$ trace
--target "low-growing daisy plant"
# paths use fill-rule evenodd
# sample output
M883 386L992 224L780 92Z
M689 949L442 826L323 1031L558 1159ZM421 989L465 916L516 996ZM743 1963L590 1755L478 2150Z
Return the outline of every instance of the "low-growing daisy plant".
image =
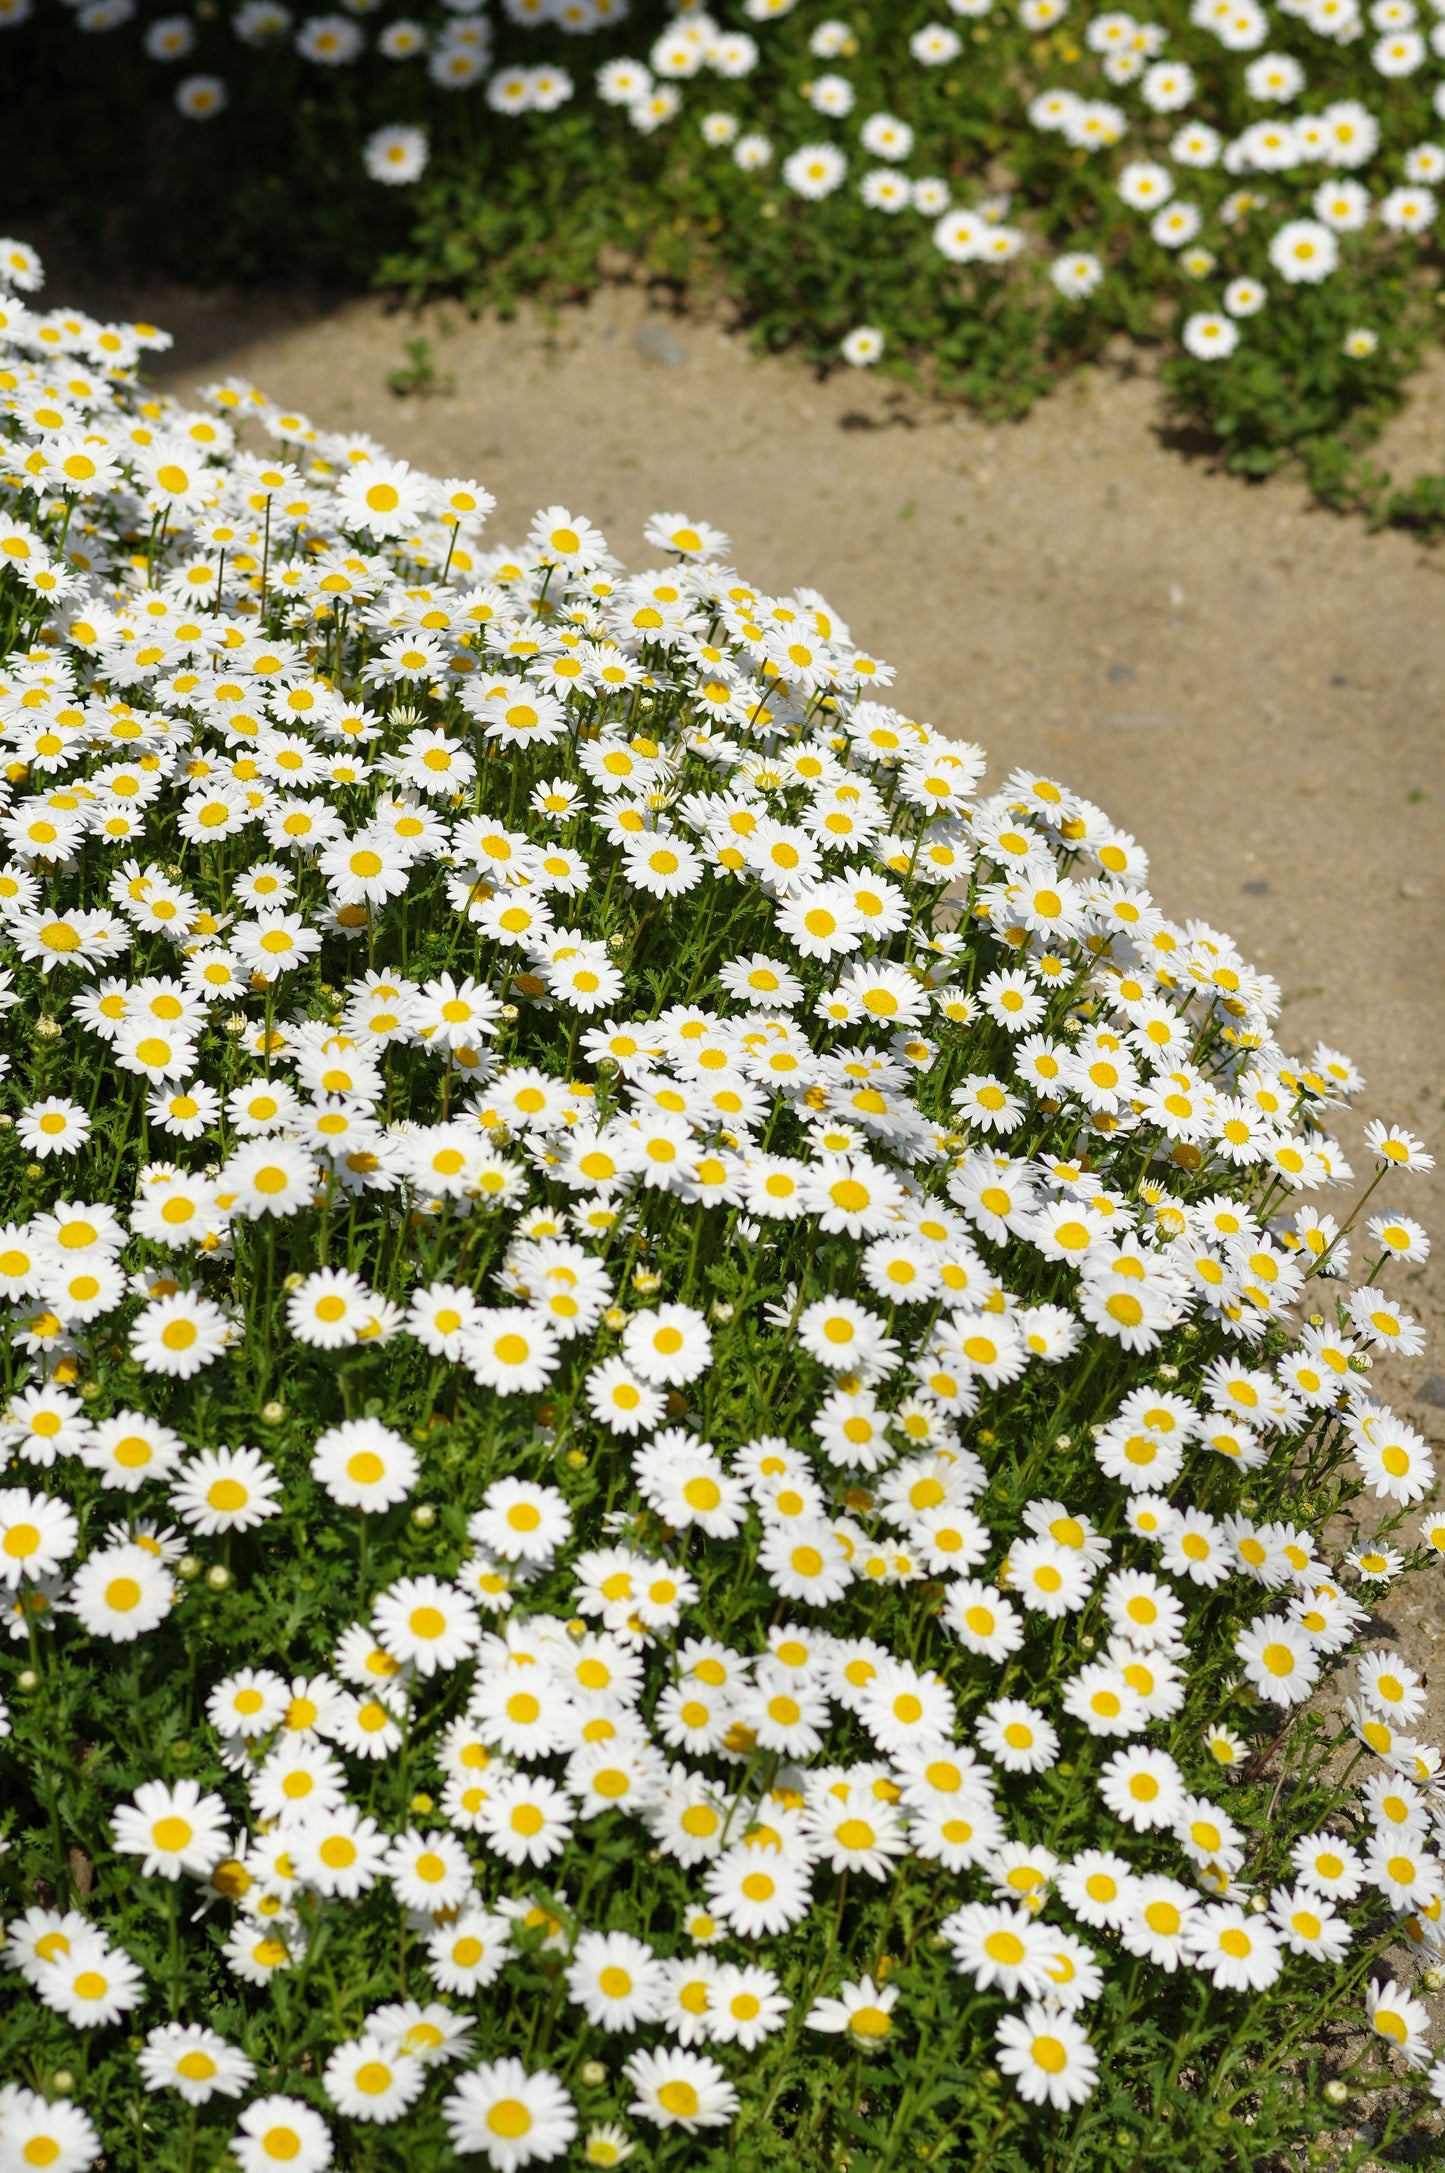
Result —
M1395 1287L1429 1242L1406 1205L1431 1156L1407 1130L1372 1121L1358 1181L1332 1128L1361 1078L1335 1049L1285 1052L1276 987L1221 932L1152 904L1144 849L1066 785L1023 770L984 790L984 754L894 707L891 672L811 590L768 596L730 568L725 536L676 511L650 521L651 570L628 575L590 521L552 504L517 548L482 541L489 494L468 477L435 479L224 380L192 411L147 390L137 364L164 334L33 307L12 288L2 300L0 602L3 1340L0 2169L355 2169L574 2166L1154 2168L1272 2164L1389 2083L1386 2140L1445 2094L1425 2003L1442 1937L1440 1751L1417 1738L1422 1682L1369 1632L1372 1600L1445 1544L1428 1445L1370 1391L1374 1358L1421 1346Z
M815 363L895 366L992 414L1015 413L1120 333L1158 349L1174 409L1211 429L1232 465L1256 473L1296 457L1329 501L1436 530L1445 524L1445 478L1424 476L1400 493L1361 457L1438 328L1440 206L1445 174L1445 0L1158 0L1136 12L1099 0L451 0L350 0L314 9L265 0L171 12L170 0L10 0L0 13L17 85L42 76L59 94L16 111L52 147L29 162L37 206L79 197L81 234L93 239L95 198L138 200L137 240L185 276L342 265L405 291L511 304L520 288L574 296L625 260L683 290L726 291L761 346L800 346Z

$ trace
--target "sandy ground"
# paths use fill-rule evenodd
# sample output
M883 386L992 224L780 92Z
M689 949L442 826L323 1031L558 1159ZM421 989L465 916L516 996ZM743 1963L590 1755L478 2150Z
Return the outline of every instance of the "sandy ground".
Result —
M894 696L914 714L987 746L994 782L1019 761L1053 772L1106 807L1153 853L1152 891L1168 911L1227 927L1285 989L1282 1039L1301 1053L1321 1037L1353 1052L1368 1077L1368 1109L1409 1125L1444 1155L1445 742L1440 719L1445 555L1314 509L1297 481L1244 484L1169 445L1157 387L1135 356L1081 374L1020 424L992 427L859 372L819 380L791 361L759 360L720 322L660 314L641 291L620 286L552 319L529 309L507 324L440 309L417 321L372 301L117 293L81 276L53 283L99 313L145 313L178 335L157 373L175 391L235 370L329 425L365 429L430 470L478 476L500 500L489 535L518 539L537 505L559 500L597 521L634 568L647 562L641 523L654 509L680 509L726 528L738 566L771 589L811 583L900 671ZM1436 370L1383 451L1399 477L1440 461L1445 372ZM1445 1630L1445 1581L1391 1601L1387 1616L1423 1663ZM1445 1346L1398 1385L1400 1401L1437 1436L1445 1403ZM385 383L419 332L454 391L399 399ZM1437 1258L1414 1276L1410 1307L1445 1327L1445 1283ZM1432 1186L1400 1187L1396 1205L1430 1214ZM1445 1727L1445 1667L1433 1717Z

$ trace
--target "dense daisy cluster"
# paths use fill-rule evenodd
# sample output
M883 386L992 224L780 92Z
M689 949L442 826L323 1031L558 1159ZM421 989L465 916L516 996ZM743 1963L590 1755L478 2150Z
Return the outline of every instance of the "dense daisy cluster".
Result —
M895 707L891 672L811 590L768 596L728 566L726 537L676 511L648 523L653 569L629 575L585 517L550 505L517 548L482 541L490 500L223 380L192 410L148 391L137 365L165 335L41 305L34 252L5 241L0 366L3 1079L0 1281L7 1310L0 1559L6 1619L0 2168L110 2164L373 2166L373 2130L401 2122L407 2164L620 2163L635 2147L747 2163L826 2164L872 2118L945 2161L995 2132L1030 2165L1103 2089L1144 2166L1178 2150L1150 2049L1189 2034L1208 2129L1299 2136L1330 2116L1290 2064L1338 2023L1445 2094L1414 1979L1445 1943L1444 1802L1418 1675L1369 1636L1371 1597L1445 1545L1429 1445L1370 1391L1374 1360L1422 1346L1393 1284L1429 1243L1401 1202L1431 1157L1407 1130L1370 1122L1361 1195L1333 1127L1360 1077L1339 1051L1285 1052L1276 986L1213 927L1171 922L1149 898L1145 850L1074 791L1029 771L984 790L984 755ZM1080 2166L1121 2162L1098 2125L1079 2129Z
M680 136L685 159L731 161L733 216L754 219L760 206L744 183L775 183L821 254L839 246L832 210L844 200L886 225L974 310L994 307L1000 272L1079 311L1113 273L1174 303L1182 346L1196 360L1226 360L1242 342L1271 350L1291 335L1274 320L1343 269L1361 285L1411 272L1419 247L1433 245L1445 172L1445 23L1437 0L1173 0L1148 18L1086 0L956 0L828 15L797 0L746 0L713 13L689 0L630 12L626 0L502 0L495 23L484 0L456 0L374 21L371 0L307 15L276 0L242 0L224 33L185 13L149 17L142 27L146 54L178 75L174 104L187 119L211 122L228 104L227 76L239 68L269 68L284 50L323 80L365 70L365 107L377 120L356 154L374 181L405 186L423 176L436 132L456 165L455 103L474 98L495 128L590 101L596 127L618 114L641 137ZM849 363L878 361L893 329L864 296L869 318L841 343ZM82 0L73 18L91 33L136 24L136 0ZM1342 335L1345 356L1365 362L1381 337L1367 310ZM609 57L588 62L586 39L604 37ZM1013 181L1001 189L996 160L1001 143Z

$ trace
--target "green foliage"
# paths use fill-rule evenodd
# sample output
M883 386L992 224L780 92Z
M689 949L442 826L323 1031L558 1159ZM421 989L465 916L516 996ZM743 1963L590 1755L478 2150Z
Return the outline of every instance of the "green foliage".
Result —
M448 373L439 373L436 368L432 342L424 335L405 341L406 364L391 371L386 380L389 390L398 397L427 397L450 394L454 389L454 378Z

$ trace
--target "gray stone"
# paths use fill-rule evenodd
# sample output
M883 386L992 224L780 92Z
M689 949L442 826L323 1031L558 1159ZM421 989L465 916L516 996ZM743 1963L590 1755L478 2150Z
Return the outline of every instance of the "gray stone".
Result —
M663 326L646 321L634 332L634 343L639 350L651 359L667 367L680 368L686 363L687 353L682 343Z

